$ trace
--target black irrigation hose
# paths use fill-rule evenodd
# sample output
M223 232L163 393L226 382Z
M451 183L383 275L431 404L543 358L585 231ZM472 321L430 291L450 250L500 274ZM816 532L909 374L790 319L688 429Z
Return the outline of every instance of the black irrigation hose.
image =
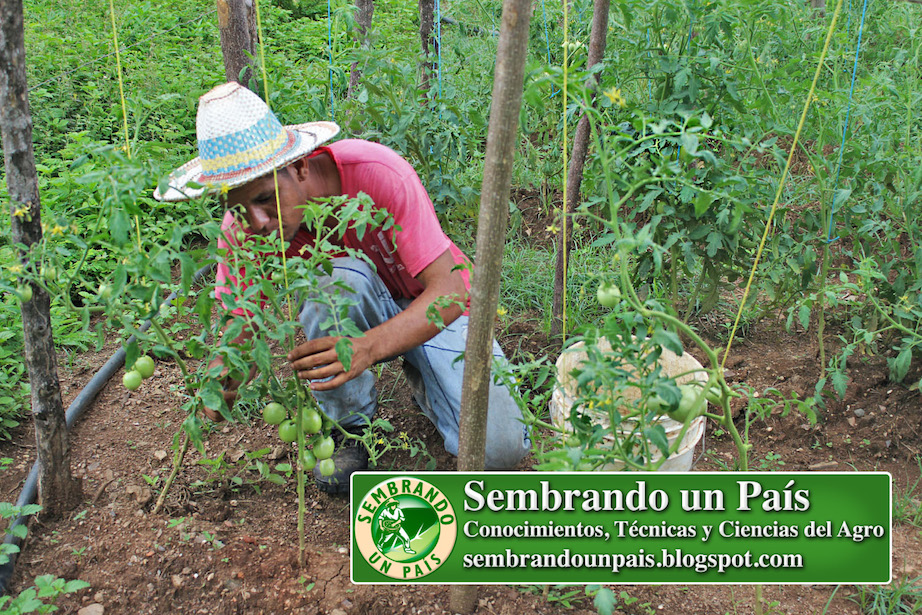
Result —
M121 347L101 368L71 403L65 413L66 426L69 431L77 419L90 404L116 371L124 365L126 351ZM36 499L39 467L37 459L25 482L15 506L20 508L33 503ZM13 573L18 553L12 553L5 564L0 565L0 595L4 595ZM19 514L10 524L3 544L20 546L21 539L10 533L13 528L26 523L27 517ZM212 269L213 265L205 265L194 274L193 283L197 282ZM176 298L179 292L174 291L164 300L158 308ZM150 319L141 324L140 333L146 331L152 324ZM129 345L136 337L132 336L128 341Z

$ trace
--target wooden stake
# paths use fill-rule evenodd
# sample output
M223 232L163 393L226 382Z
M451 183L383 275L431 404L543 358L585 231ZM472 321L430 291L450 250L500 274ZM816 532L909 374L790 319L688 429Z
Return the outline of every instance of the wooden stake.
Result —
M530 0L505 0L499 37L489 127L488 131L477 237L476 264L471 291L470 323L465 353L466 358L462 392L458 467L459 471L482 471L484 466L488 393L491 380L493 329L498 305L502 256L507 228L508 204L524 77L524 63L527 53L528 31L532 8ZM451 609L453 613L472 613L476 605L477 586L452 586Z
M256 73L255 61L257 46L257 38L254 0L217 0L217 8L220 37L227 81L238 82L258 93L255 77Z

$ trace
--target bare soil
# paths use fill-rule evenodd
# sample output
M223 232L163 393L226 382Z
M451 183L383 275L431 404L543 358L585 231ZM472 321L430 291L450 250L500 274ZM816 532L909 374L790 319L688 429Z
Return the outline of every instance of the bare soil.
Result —
M350 582L348 500L323 494L307 484L307 564L298 568L297 499L293 478L284 485L272 484L236 467L243 454L268 447L271 464L291 460L289 450L281 446L273 428L255 420L252 424L216 425L207 436L206 453L211 460L223 453L228 466L212 472L197 452L191 451L161 514L150 514L155 494L145 477L162 481L171 466L173 438L183 419L177 410L180 375L174 365L160 360L154 377L133 394L122 388L117 373L71 432L73 470L84 482L85 502L66 519L33 521L10 587L17 593L41 573L88 581L92 587L59 601L62 613L73 613L97 603L107 615L152 613L379 614L449 614L448 586L357 586ZM903 493L919 481L918 459L922 450L922 405L919 392L888 381L885 358L858 357L852 361L848 391L843 400L829 399L818 423L812 426L801 414L777 412L753 428L752 469L781 470L884 470L893 473L896 494ZM785 394L811 395L820 373L814 332L786 332L780 322L765 322L734 347L727 365L729 382L745 382L759 392L772 386ZM612 586L628 597L622 613L753 613L754 595L752 586ZM413 404L397 361L385 366L379 384L382 414L400 430L423 440L442 471L455 469L455 459L445 452L439 435ZM479 614L596 613L589 599L562 600L563 588L489 586L478 589ZM772 613L858 613L854 587L792 585L765 587L765 600L777 603ZM0 445L0 455L14 461L0 477L0 501L15 502L36 453L31 429L24 426L14 440ZM539 319L523 315L504 331L500 341L515 360L545 354L553 361L558 353L538 329ZM919 528L896 523L894 530L893 579L922 576L922 548ZM65 407L117 347L111 343L100 352L79 355L61 372ZM733 445L710 425L694 469L715 470L731 466L735 456ZM529 215L526 206L523 224L533 236L545 232L537 212ZM414 460L397 455L387 458L381 469L414 467ZM919 381L918 368L906 381ZM528 459L519 469L529 472Z

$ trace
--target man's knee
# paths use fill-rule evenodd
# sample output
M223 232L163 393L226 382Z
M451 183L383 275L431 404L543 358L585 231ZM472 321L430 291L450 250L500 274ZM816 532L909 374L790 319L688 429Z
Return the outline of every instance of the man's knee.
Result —
M485 467L489 470L499 470L515 468L527 455L530 450L530 441L525 426L519 421L512 429L498 429L492 430L488 429L485 456Z

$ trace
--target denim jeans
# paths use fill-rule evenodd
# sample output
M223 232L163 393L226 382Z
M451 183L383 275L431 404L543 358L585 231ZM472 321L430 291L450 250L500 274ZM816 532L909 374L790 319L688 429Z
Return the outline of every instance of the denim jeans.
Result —
M460 409L464 360L460 359L465 349L469 317L461 316L430 340L402 355L415 400L443 437L446 450L456 456L458 452ZM409 305L410 300L395 300L377 274L363 261L351 258L333 259L333 273L322 281L320 292L344 292L331 288L336 282L343 283L354 292L343 295L356 303L349 308L348 316L361 330L366 331L394 317ZM505 469L514 467L530 450L530 440L519 409L504 384L498 384L493 380L489 393L485 465L489 469ZM332 391L315 392L315 396L325 413L345 427L361 426L367 423L375 413L377 402L374 373L367 371ZM329 307L308 298L303 303L300 320L308 340L333 334L322 327L329 318ZM494 360L506 361L498 344L494 341L493 348Z

